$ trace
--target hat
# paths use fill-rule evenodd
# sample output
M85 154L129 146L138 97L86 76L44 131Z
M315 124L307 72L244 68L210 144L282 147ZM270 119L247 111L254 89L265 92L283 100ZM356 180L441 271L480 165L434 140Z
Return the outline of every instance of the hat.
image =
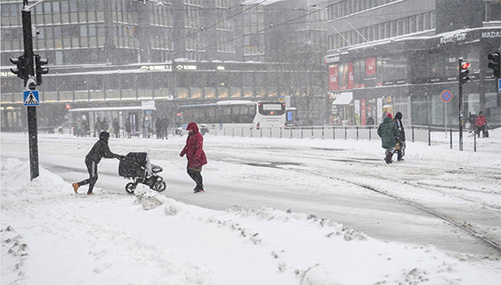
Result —
M388 117L392 119L393 117L391 113L389 112L385 115Z

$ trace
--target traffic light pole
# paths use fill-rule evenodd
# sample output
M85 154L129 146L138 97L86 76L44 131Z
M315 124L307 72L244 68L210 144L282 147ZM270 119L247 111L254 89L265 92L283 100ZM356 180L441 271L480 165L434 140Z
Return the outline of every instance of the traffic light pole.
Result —
M22 12L23 33L24 47L24 55L26 63L28 78L24 80L25 89L30 90L35 90L37 84L32 84L35 73L32 30L30 6L28 8L28 0L24 0ZM39 168L37 122L36 106L27 106L29 146L30 166L30 174L31 180L39 176Z
M463 113L462 109L463 103L463 96L462 92L463 80L463 76L462 72L463 68L463 59L459 57L459 70L458 68L459 74L458 78L459 82L458 98L459 104L458 102L459 108L459 150L463 152Z

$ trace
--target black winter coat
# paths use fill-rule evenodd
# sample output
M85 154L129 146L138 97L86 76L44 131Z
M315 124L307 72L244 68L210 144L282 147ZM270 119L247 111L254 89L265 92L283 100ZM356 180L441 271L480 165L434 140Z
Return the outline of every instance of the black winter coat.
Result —
M100 138L94 145L90 151L86 156L86 159L94 161L97 165L103 157L108 158L120 158L120 155L119 155L112 153L110 149L106 140L101 140Z

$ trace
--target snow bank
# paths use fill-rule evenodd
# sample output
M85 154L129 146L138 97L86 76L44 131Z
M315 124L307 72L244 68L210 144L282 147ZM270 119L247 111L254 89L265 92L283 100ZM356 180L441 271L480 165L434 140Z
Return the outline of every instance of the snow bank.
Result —
M6 161L1 168L2 219L1 224L2 246L2 284L299 284L303 285L348 284L497 284L501 276L500 260L476 260L467 257L455 258L433 248L382 242L333 221L302 213L265 208L245 208L237 205L225 211L218 211L185 204L161 195L139 184L134 196L103 191L94 196L73 194L71 185L58 176L42 168L38 178L29 182L29 164L12 159Z

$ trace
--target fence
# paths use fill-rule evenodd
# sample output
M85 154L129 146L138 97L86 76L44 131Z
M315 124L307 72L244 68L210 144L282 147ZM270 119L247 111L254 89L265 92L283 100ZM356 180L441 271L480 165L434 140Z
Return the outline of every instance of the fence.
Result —
M338 139L349 140L347 139L362 140L367 140L380 139L377 133L377 127L357 126L312 126L310 127L278 128L262 128L258 129L236 128L214 129L210 131L212 135L219 136L246 137L268 138L311 139L330 139L334 140ZM459 146L459 129L433 127L427 126L411 126L405 128L407 142L426 142L429 146L436 145L442 145L448 143L451 149L455 146ZM472 144L475 152L477 147L475 134L467 132L463 132L463 142L467 141Z

